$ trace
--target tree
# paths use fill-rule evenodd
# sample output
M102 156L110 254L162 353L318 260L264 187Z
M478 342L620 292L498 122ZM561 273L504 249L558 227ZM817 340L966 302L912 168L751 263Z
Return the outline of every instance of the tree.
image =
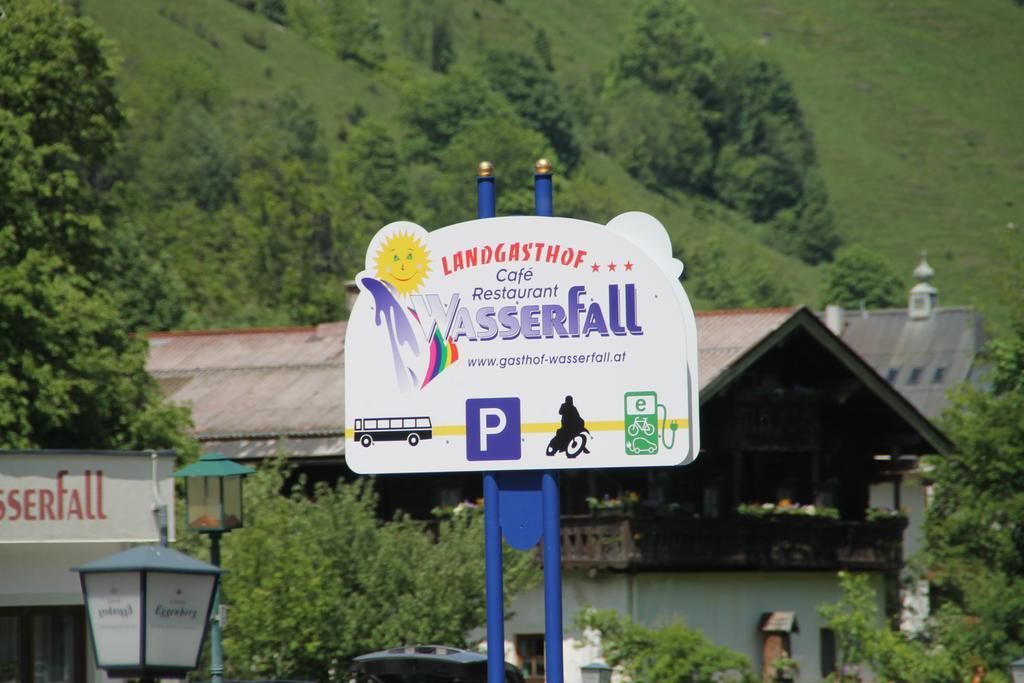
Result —
M414 174L413 212L419 222L425 226L438 227L473 218L472 205L465 200L472 187L469 183L481 158L481 150L487 150L488 160L493 164L501 189L497 197L497 215L532 214L534 210L533 178L531 172L538 157L547 157L556 169L560 168L560 160L543 135L526 127L514 117L496 116L484 116L466 124L466 128L458 133L443 150L441 163L436 167Z
M641 86L635 86L630 89L624 89L609 107L606 115L608 120L606 146L617 161L632 175L649 187L656 189L675 188L701 193L708 192L711 171L714 164L714 152L711 141L702 124L702 111L699 102L688 92L669 94L659 94Z
M371 68L376 67L385 58L382 27L374 9L367 0L286 0L285 23L299 31L317 45L337 55L340 59L353 61Z
M201 107L185 103L175 108L166 125L163 137L152 157L157 184L153 191L164 201L191 201L201 208L211 212L234 200L236 190L234 182L239 170L239 163L235 151L236 147L229 131L224 130L221 119Z
M691 6L683 0L648 0L639 7L634 16L633 24L615 61L614 74L618 81L637 79L656 92L668 92L689 91L708 109L716 97L716 71L721 58Z
M162 402L155 381L145 371L145 341L130 338L122 326L122 320L103 290L97 290L78 274L68 273L60 260L33 250L15 264L0 264L0 397L0 448L146 449L171 447L188 452L195 450L184 430L188 423L187 411ZM0 253L8 253L11 242L9 233L0 235Z
M899 277L889 262L877 253L859 245L854 245L841 249L836 255L835 261L825 267L825 280L822 286L820 300L821 306L834 304L849 308L856 308L862 305L867 308L885 308L901 306L905 297L905 292Z
M581 152L581 144L577 130L576 118L570 110L562 94L562 89L549 70L532 57L509 51L495 51L487 54L478 66L495 92L501 93L517 112L525 124L544 135L557 153L564 167L563 172L570 173L578 163Z
M1018 287L1024 262L1024 237L1013 231L1003 251L1007 258L1006 271L1013 319L1008 332L991 343L986 351L991 370L988 387L966 384L953 391L950 405L941 418L941 426L958 448L955 454L928 459L933 491L925 522L925 550L918 563L931 585L932 610L924 636L927 647L924 651L886 635L848 628L856 636L857 657L868 660L877 671L899 681L964 681L979 668L988 672L985 681L1005 681L1006 664L1024 655L1024 493L1018 483L1024 479L1024 346L1024 290ZM853 605L864 601L856 596L864 589L850 584Z
M96 190L102 178L102 167L115 148L117 132L124 120L114 89L114 78L98 32L88 21L75 18L64 4L30 0L11 8L8 18L0 23L0 144L3 148L0 187L14 191L0 194L0 229L11 230L15 239L7 244L9 250L0 256L8 263L15 262L34 249L53 255L93 281L102 281L105 254L104 227L98 216L100 202Z
M185 433L188 412L161 402L157 385L145 371L145 342L130 338L109 288L112 264L108 257L118 247L101 217L105 208L97 193L123 117L113 86L113 76L98 32L61 3L27 1L16 6L0 25L0 357L0 446L7 448L194 448Z
M434 79L415 81L405 88L401 101L400 117L411 133L414 156L423 156L430 158L450 142L453 137L479 119L488 116L510 116L516 119L516 114L506 100L492 89L484 77L477 71L467 67L455 67L445 76Z
M593 634L595 643L600 646L603 657L611 666L620 669L626 679L638 683L752 683L756 680L747 657L710 642L701 632L678 621L659 629L652 629L639 625L611 610L600 611L585 607L577 616L575 622L576 627Z
M448 16L434 18L432 25L430 48L430 66L433 71L445 74L455 60L455 53L451 29Z
M906 636L883 625L875 607L877 600L866 573L857 575L840 571L839 578L843 596L840 602L819 606L818 611L835 635L839 658L836 672L829 676L828 681L836 683L858 683L869 671L875 674L876 679L898 683L959 683L962 679L947 651L939 647L928 647L926 643Z
M224 563L232 569L226 576L226 592L232 604L232 623L225 632L224 647L230 669L248 677L347 681L345 664L356 655L401 644L436 643L466 646L467 632L486 623L482 514L469 513L438 522L434 530L403 517L381 523L375 513L376 498L367 480L318 486L312 498L297 487L289 498L281 495L285 472L271 467L262 469L246 483L246 508L253 511L243 533L229 535L224 542ZM506 601L538 580L539 571L532 554L505 549L504 572Z
M725 203L768 227L762 237L778 249L812 264L830 260L838 244L824 183L818 171L812 133L805 121L792 84L777 65L759 58L731 57L723 68L721 88L723 105L722 143L715 170L714 192Z
M951 404L942 417L941 425L958 448L954 455L931 459L934 495L926 522L926 564L932 584L936 638L956 657L963 671L979 664L990 671L1004 670L1006 664L1024 655L1024 505L1024 493L1018 483L1024 479L1024 346L1024 297L1018 289L1010 304L1015 316L1008 332L988 345L987 356L991 365L990 390L971 385L962 386L953 393ZM1019 268L1024 265L1024 242L1018 233L1005 251L1010 257L1009 280L1019 279Z
M785 282L765 264L755 261L740 265L729 260L719 239L711 238L691 255L680 249L676 255L684 264L683 280L687 289L699 304L707 308L728 309L747 307L774 307L790 305L792 301L792 292Z

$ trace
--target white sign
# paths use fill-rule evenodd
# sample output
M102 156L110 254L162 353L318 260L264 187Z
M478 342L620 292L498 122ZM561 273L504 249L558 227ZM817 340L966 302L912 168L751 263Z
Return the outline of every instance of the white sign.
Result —
M97 661L102 666L119 666L138 665L140 656L141 608L141 589L139 573L135 572L90 573L84 577L85 588L89 596L87 603L90 624L96 649Z
M626 213L604 226L574 219L521 216L470 221L430 232L405 221L384 226L371 241L364 270L356 278L361 291L350 315L346 339L346 461L359 473L394 473L666 466L692 462L699 449L696 325L691 307L678 278L682 271L663 225L645 213Z
M159 528L153 508L156 498L152 476L153 462L150 454L141 452L65 453L20 451L0 454L0 543L25 542L153 542L159 540ZM173 456L166 454L157 457L157 490L162 501L167 504L169 530L174 530Z
M147 574L146 664L154 666L181 667L194 667L204 634L213 593L214 575L153 572Z

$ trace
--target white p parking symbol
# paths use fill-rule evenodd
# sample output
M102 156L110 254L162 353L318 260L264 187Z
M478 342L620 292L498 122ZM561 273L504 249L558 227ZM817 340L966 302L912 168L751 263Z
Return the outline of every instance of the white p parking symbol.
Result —
M516 397L498 398L466 399L466 433L467 459L471 461L478 460L520 460L522 452L520 399Z
M499 408L495 407L486 407L479 410L479 423L480 427L479 442L479 450L482 453L488 450L488 437L503 432L507 424L507 418L505 412ZM489 418L496 417L498 421L492 426Z

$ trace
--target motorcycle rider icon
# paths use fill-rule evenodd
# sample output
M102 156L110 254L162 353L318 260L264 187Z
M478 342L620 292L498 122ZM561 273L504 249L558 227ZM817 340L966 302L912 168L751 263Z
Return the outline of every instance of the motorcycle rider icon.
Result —
M586 447L587 441L590 434L570 395L565 397L565 401L558 410L561 417L561 425L549 443L546 452L547 457L563 451L571 459L576 457L581 453L587 453L591 452Z

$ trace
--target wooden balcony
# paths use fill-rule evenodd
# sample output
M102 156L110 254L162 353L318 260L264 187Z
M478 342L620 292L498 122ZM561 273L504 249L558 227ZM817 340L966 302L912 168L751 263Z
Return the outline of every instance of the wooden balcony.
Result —
M562 559L564 568L587 569L592 568L643 571L676 570L805 570L825 571L850 570L897 571L902 565L902 535L907 522L903 519L869 522L843 521L824 518L779 516L774 518L689 519L672 516L563 516L562 521Z

